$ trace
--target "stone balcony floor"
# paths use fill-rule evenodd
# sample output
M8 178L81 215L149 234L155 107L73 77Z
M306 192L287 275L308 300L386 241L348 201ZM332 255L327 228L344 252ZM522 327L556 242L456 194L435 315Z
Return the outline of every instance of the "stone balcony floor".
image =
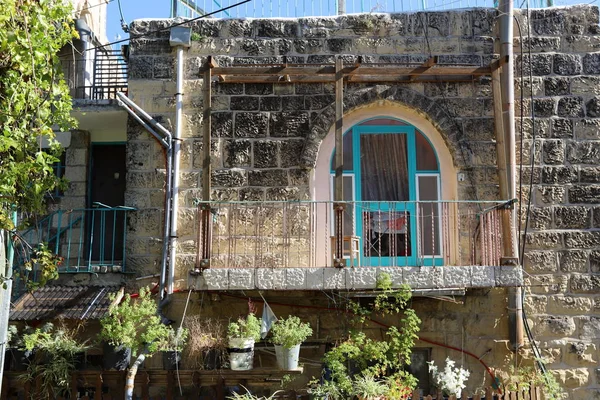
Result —
M522 267L494 266L445 266L441 267L352 267L337 269L332 267L324 268L216 268L204 270L201 275L189 276L188 287L192 289L220 291L227 290L363 290L376 289L377 276L381 273L390 273L394 288L407 283L412 289L463 289L519 286L523 284Z

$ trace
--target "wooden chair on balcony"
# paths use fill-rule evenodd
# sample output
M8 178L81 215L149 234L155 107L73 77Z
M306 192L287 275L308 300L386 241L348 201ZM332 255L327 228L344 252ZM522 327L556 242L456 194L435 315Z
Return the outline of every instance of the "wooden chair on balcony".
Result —
M349 262L346 266L356 267L360 267L360 236L348 235L350 236L343 236L343 258L349 260ZM331 236L332 259L335 259L336 238L335 236Z

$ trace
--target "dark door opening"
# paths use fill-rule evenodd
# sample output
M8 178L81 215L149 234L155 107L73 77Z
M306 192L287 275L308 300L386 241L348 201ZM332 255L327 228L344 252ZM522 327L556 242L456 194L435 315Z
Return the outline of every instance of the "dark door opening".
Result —
M90 230L91 260L95 265L119 265L123 260L125 211L113 208L124 205L125 197L126 151L125 144L94 144L91 151L90 206L94 209L88 215L88 226Z

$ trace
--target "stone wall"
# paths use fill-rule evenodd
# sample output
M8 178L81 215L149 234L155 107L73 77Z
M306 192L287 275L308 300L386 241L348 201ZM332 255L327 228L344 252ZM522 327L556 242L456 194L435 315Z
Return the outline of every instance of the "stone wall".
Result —
M533 175L532 205L525 256L527 316L544 355L573 400L600 398L600 370L596 369L600 340L600 173L600 67L598 9L587 5L560 9L534 10L531 15L532 39L531 64L525 45L524 68L519 55L521 40L515 27L517 117L524 110L522 162L529 164L535 115L536 150L534 168L523 167L523 184ZM495 55L496 11L478 9L437 13L380 14L277 20L201 20L193 23L194 41L186 53L180 237L178 276L182 287L194 262L196 229L194 202L200 196L202 148L202 81L198 70L209 54L221 65L283 62L284 55L289 63L331 63L338 54L353 63L360 54L365 62L423 62L432 55L440 55L440 63L488 65ZM310 198L310 181L319 147L334 121L333 86L328 84L213 84L213 200L290 200ZM458 199L498 200L497 177L490 80L485 78L472 83L380 85L346 84L345 113L375 104L400 104L419 113L437 129L451 153L455 169L467 177L458 184ZM158 272L163 211L164 157L160 148L143 129L130 122L128 137L127 205L137 207L128 236L129 264L140 276ZM489 353L484 360L493 367L504 368L509 364L506 294L502 288L464 298L464 304L430 301L417 306L426 335L447 345L462 347L479 355ZM169 48L167 31L131 41L130 97L169 127L174 119L174 52ZM132 34L145 34L168 25L168 21L138 21L132 25ZM469 387L483 386L485 374L478 361L467 358L464 363L474 374ZM431 357L441 363L446 356L459 360L461 354L435 346ZM339 321L319 314L321 328L335 330ZM315 294L305 297L308 303L329 302ZM527 16L517 13L523 33L527 33ZM179 316L178 303L176 299L172 313ZM526 205L529 190L525 186L523 200ZM532 358L527 347L520 355ZM522 68L526 78L522 83L519 77ZM532 69L532 84L526 77ZM522 86L525 101L519 101ZM215 307L214 312L231 309ZM533 102L527 99L533 90Z

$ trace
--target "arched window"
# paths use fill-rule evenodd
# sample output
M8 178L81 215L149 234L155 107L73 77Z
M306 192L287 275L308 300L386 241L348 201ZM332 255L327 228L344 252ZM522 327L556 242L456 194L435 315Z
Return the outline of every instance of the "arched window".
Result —
M440 228L440 167L435 150L425 135L412 125L401 120L387 117L378 117L363 121L353 126L344 133L344 163L343 167L344 197L352 206L346 209L344 235L358 238L363 265L380 266L442 265L444 261ZM332 185L335 169L335 149L329 161Z

